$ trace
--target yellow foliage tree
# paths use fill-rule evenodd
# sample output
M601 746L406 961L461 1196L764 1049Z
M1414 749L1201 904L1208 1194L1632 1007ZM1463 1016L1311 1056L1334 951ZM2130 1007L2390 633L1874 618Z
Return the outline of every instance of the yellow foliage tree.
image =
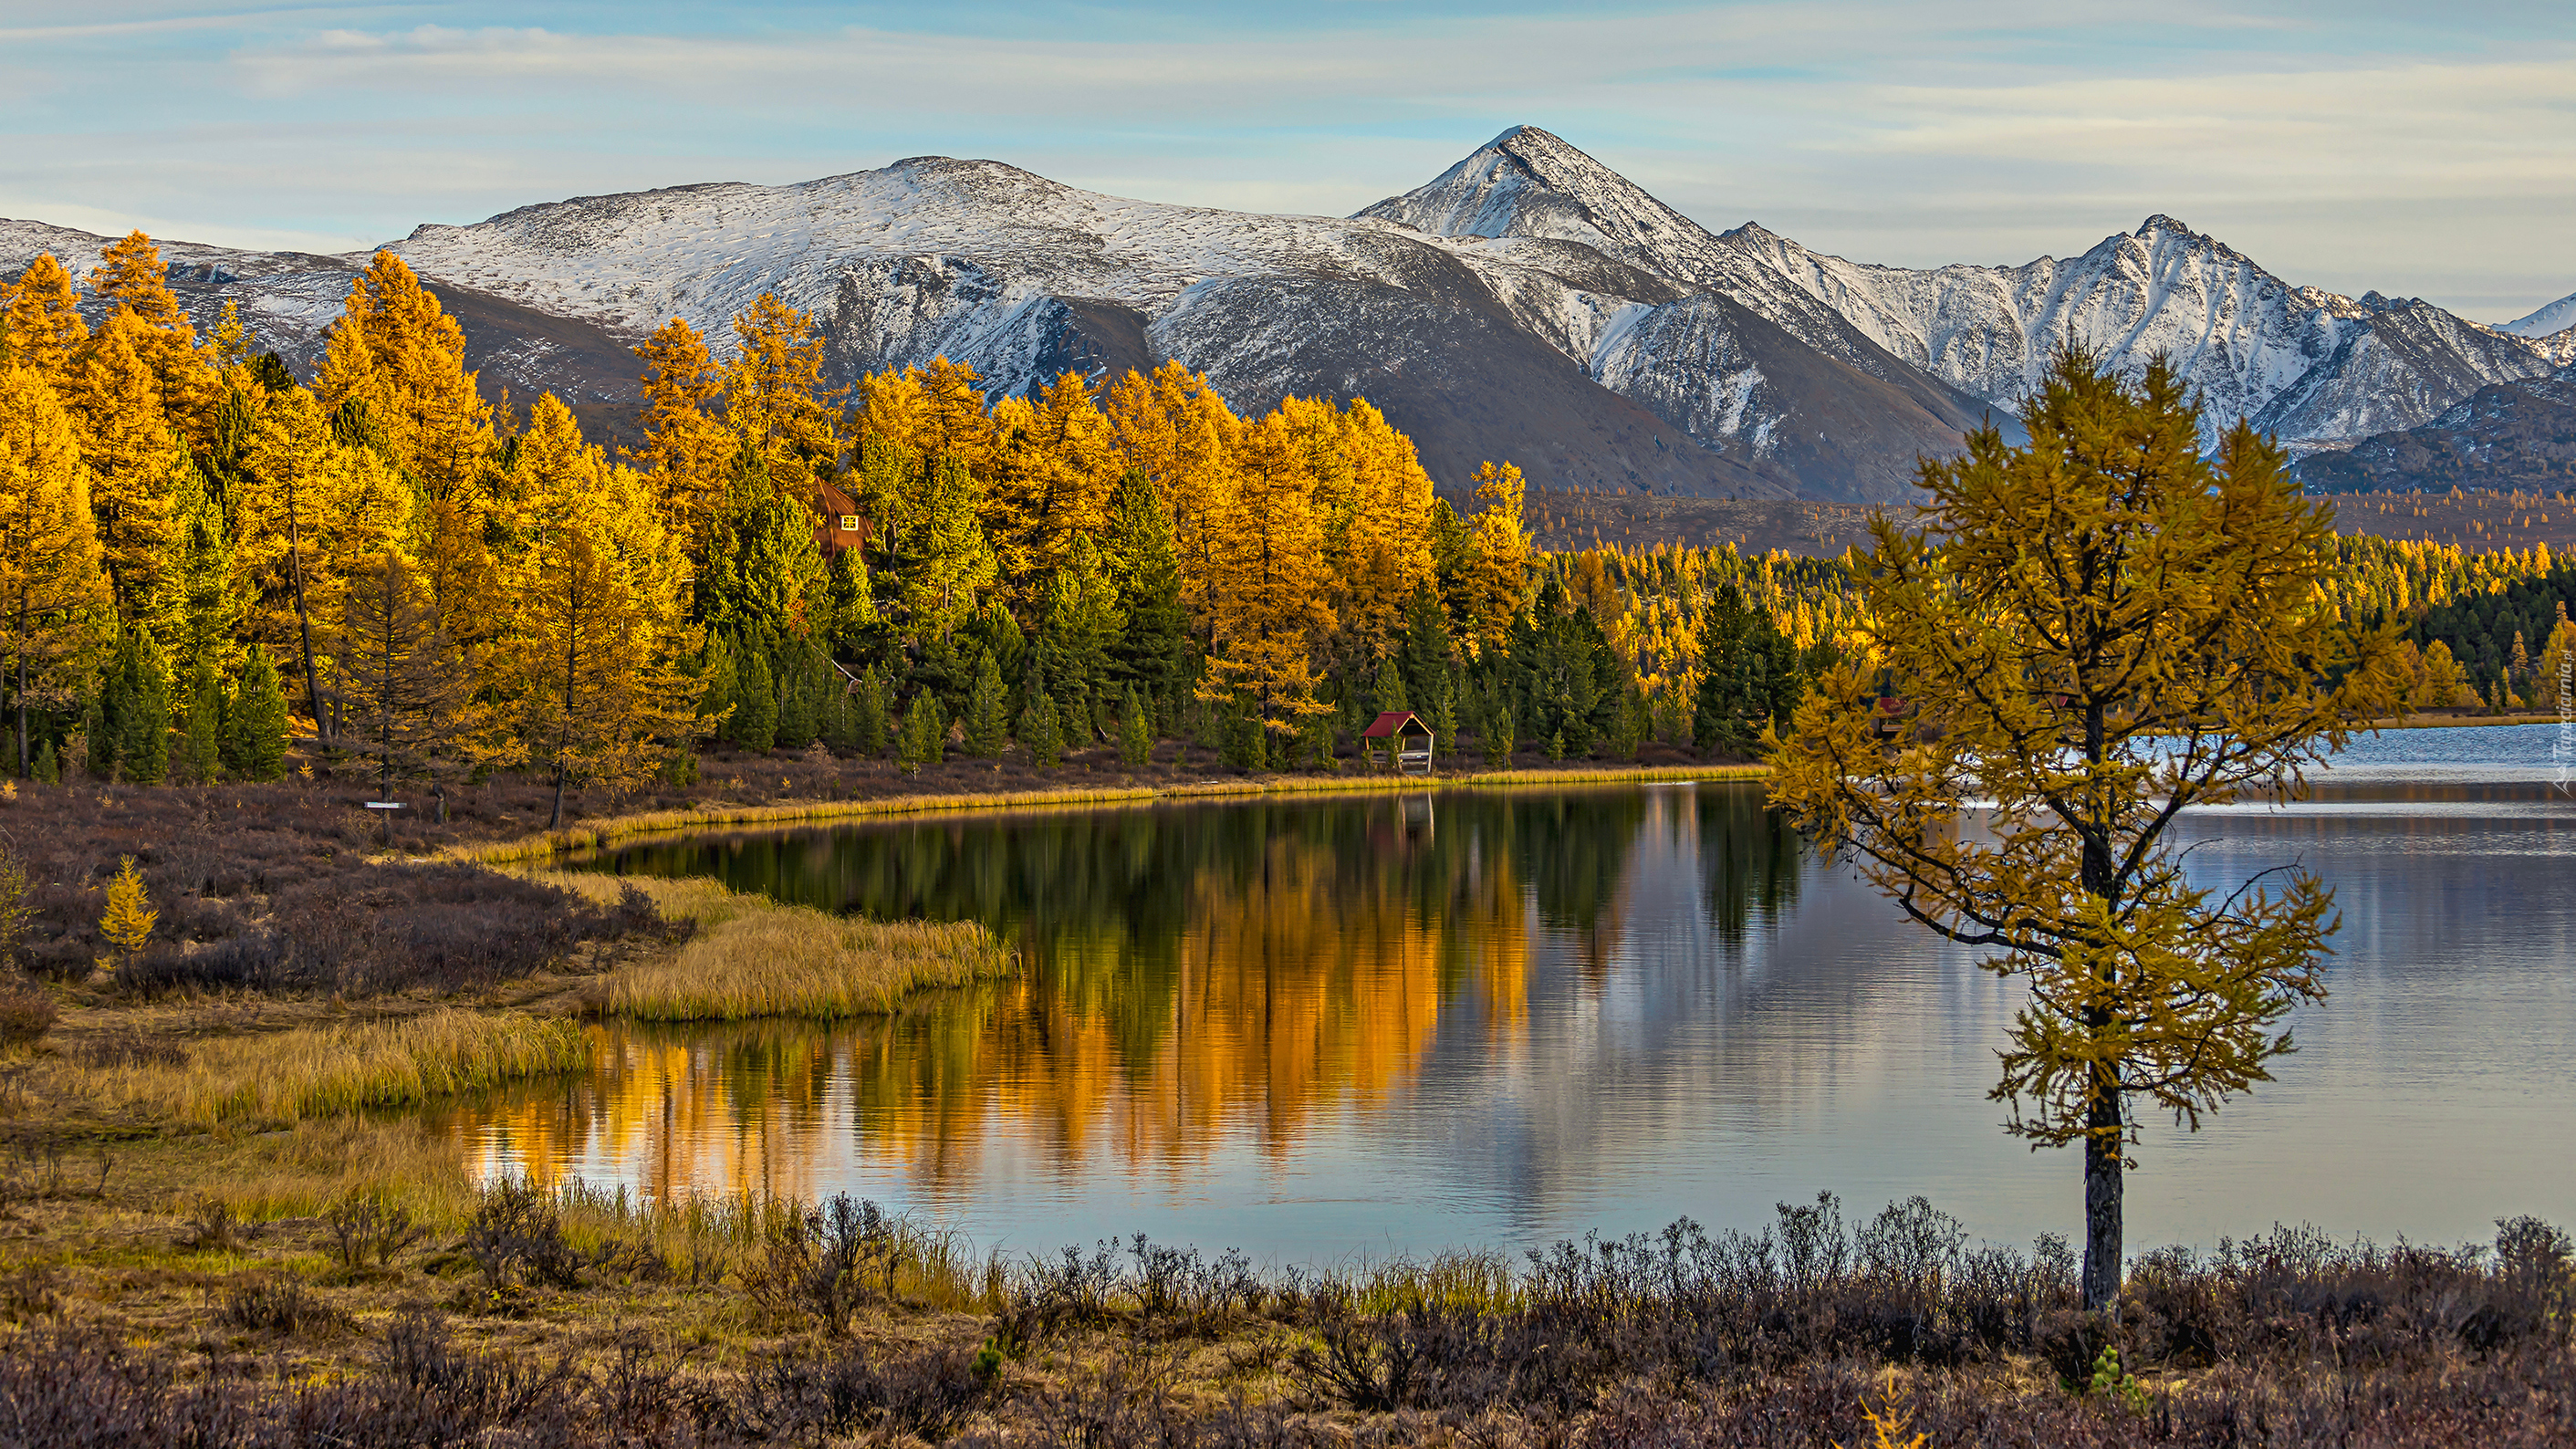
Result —
M340 319L332 326L315 386L325 407L337 410L353 402L363 405L367 423L380 431L390 459L433 501L467 500L492 451L491 408L477 392L476 375L464 367L464 331L403 261L392 252L379 252L353 284Z
M1323 556L1323 520L1316 509L1295 423L1277 412L1245 431L1243 455L1230 488L1207 525L1214 573L1208 585L1214 646L1202 698L1234 696L1278 735L1295 734L1302 717L1328 708L1314 699L1314 647L1336 622L1326 595L1330 580Z
M173 472L186 464L185 446L166 421L160 383L144 353L151 344L151 329L134 313L121 311L110 317L82 354L75 370L73 402L82 426L84 462L90 474L91 500L105 563L121 617L147 625L160 637L176 637L172 622L181 602L176 575L177 531L173 516Z
M627 788L651 776L696 730L695 685L679 664L698 642L682 610L683 559L652 508L640 474L609 466L596 448L588 448L569 465L535 471L523 503L531 534L527 548L509 564L510 632L498 648L499 689L511 702L525 759L548 772L555 789L551 827L561 825L565 789L576 782ZM533 410L530 437L559 436L572 428L569 411L550 393Z
M1175 550L1181 564L1183 602L1202 648L1208 643L1213 619L1210 586L1217 573L1213 519L1231 504L1233 454L1245 426L1201 376L1172 361L1148 375L1130 371L1112 386L1105 411L1124 467L1141 472L1172 514Z
M2348 630L2323 588L2337 565L2328 509L2302 497L2279 449L2241 424L2204 460L2182 382L2161 359L2132 387L2082 353L2062 355L2022 415L2031 443L2015 449L1991 426L1971 434L1964 457L1921 465L1930 521L1911 533L1880 516L1858 572L1871 653L1915 711L1892 740L1882 737L1881 687L1850 663L1833 670L1797 710L1791 736L1774 740L1773 799L1936 934L1997 952L1979 964L2029 983L1993 1095L2013 1105L2012 1131L2039 1145L2081 1144L2087 1241L2083 1302L2116 1313L2122 1268L2122 1177L2140 1096L2186 1123L2267 1077L2266 1063L2293 1048L2281 1018L2325 993L2315 965L2332 930L2331 893L2306 872L2285 868L2279 895L2250 880L2221 898L2191 883L2167 831L2178 812L2287 782L2396 704L2390 633Z
M1465 639L1479 649L1501 648L1525 598L1531 545L1523 520L1525 484L1516 465L1487 461L1471 479L1481 507L1472 520L1468 559L1458 572L1453 609L1464 622Z
M15 285L0 293L5 300L5 314L0 314L0 347L5 347L7 360L28 367L57 388L67 388L73 361L91 333L78 311L79 289L71 276L49 252L36 257Z
M95 622L113 608L81 465L75 424L37 368L11 361L0 365L0 610L5 610L7 664L15 705L17 774L29 772L29 709L40 694L52 708L69 704L80 693L79 666L104 640Z
M644 446L627 454L645 465L648 481L662 512L664 523L694 556L702 547L713 511L723 498L727 477L738 443L710 409L723 390L724 378L701 335L685 321L674 317L633 352L647 364L641 420L645 437Z
M133 855L121 856L119 872L109 883L106 908L99 923L102 937L114 948L114 955L98 959L97 966L107 971L134 962L149 943L157 921L157 911L150 907L148 893Z
M732 322L740 350L724 374L725 422L739 440L760 457L773 486L786 496L812 506L819 495L816 483L832 474L840 452L831 405L821 392L823 338L812 317L765 293Z
M94 290L117 303L110 326L131 320L124 337L154 377L164 420L173 431L194 444L207 441L219 384L214 368L197 347L193 326L167 285L167 268L149 237L137 230L103 250L101 265L91 273Z
M1006 398L994 406L982 519L1002 572L1027 598L1029 589L1062 566L1075 536L1099 531L1106 522L1108 501L1121 471L1107 421L1093 401L1081 375L1068 370L1033 399Z

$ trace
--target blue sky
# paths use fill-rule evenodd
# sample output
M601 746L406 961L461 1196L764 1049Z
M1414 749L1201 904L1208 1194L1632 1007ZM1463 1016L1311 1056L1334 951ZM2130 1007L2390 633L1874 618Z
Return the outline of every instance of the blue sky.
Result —
M1956 4L1494 5L1317 0L1301 5L488 4L481 3L229 5L93 0L76 7L0 0L0 215L233 244L339 250L563 196L713 180L796 181L930 153L999 158L1069 183L1125 195L1262 210L1341 214L1424 181L1511 123L1550 128L1715 228L1753 219L1823 251L1909 266L2069 255L2161 211L2220 237L2294 283L2421 296L2496 321L2576 291L2576 4Z

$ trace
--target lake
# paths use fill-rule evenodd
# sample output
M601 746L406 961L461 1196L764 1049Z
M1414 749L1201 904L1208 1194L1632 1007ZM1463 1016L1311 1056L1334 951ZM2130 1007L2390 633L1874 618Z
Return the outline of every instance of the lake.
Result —
M848 1023L592 1028L593 1070L464 1103L439 1115L483 1171L567 1175L645 1193L851 1191L1006 1250L1038 1251L1124 1233L1302 1263L1653 1228L1684 1214L1711 1226L1760 1226L1776 1204L1832 1189L1856 1213L1919 1192L1997 1242L2081 1229L2077 1159L2006 1138L1987 1092L2018 991L1919 928L1764 811L1760 783L1696 783L1249 799L929 818L640 845L586 863L610 871L699 876L840 912L986 921L1024 955L1013 978L916 998L899 1018ZM2213 1242L2299 1221L2388 1241L2484 1240L2503 1214L2576 1223L2576 803L2552 784L2555 725L2397 731L2356 744L2300 803L2193 811L2178 824L2203 885L2299 859L2335 888L2343 917L2325 1003L2292 1019L2300 1053L2193 1133L2151 1121L2128 1186L2129 1246Z

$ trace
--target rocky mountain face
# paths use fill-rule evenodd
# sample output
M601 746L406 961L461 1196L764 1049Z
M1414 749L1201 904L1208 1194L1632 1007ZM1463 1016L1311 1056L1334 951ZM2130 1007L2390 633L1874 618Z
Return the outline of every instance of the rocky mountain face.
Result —
M1426 186L1362 212L1472 244L1531 238L1587 248L1696 292L1725 296L1777 323L1814 349L1881 376L1876 359L1884 356L2006 413L2026 399L2058 346L2074 341L2128 370L2159 353L2171 356L2203 394L2210 439L2243 418L2302 451L2422 423L2483 384L2549 374L2561 360L2532 340L2461 319L2419 300L2352 298L2287 284L2224 244L2160 215L2067 261L2044 257L2018 267L1951 266L1925 271L1863 264L1817 253L1752 223L1714 235L1558 138L1532 128L1515 128Z
M2470 490L2561 492L2576 489L2576 365L2545 378L2484 385L2425 424L2365 439L2349 448L2313 453L2298 463L2301 480L2310 490L2335 493L2391 490L2446 491L2455 487Z
M684 317L728 351L728 319L766 291L822 320L832 381L945 355L975 366L994 390L1027 391L1069 368L1096 375L1173 360L1206 372L1239 409L1258 413L1285 395L1367 396L1415 438L1432 476L1453 491L1486 458L1516 461L1541 488L1708 498L1907 499L1918 457L1956 452L1963 431L1992 416L2005 427L2057 344L2077 339L2127 367L2167 351L2205 392L2213 432L2243 416L2308 451L2427 423L2481 388L2550 375L2576 341L2471 324L2423 303L2294 289L2218 242L2160 216L2071 260L1916 271L1845 262L1751 225L1713 234L1555 136L1527 126L1507 132L1426 185L1346 218L1265 216L1129 200L1083 191L995 162L924 158L792 186L704 185L529 206L471 226L425 226L393 245L460 316L488 391L562 393L594 424L631 431L636 365L627 347L671 316ZM263 341L307 374L362 257L256 253L165 243L175 288L203 327L234 300ZM47 249L84 271L105 239L34 223L0 222L0 277Z

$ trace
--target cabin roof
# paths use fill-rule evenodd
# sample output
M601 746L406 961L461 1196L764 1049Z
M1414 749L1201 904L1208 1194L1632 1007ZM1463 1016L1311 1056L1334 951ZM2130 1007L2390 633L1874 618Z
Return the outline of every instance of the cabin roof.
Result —
M1407 710L1383 712L1362 731L1362 738L1387 738L1404 733L1419 733L1430 736L1433 732L1414 712Z

